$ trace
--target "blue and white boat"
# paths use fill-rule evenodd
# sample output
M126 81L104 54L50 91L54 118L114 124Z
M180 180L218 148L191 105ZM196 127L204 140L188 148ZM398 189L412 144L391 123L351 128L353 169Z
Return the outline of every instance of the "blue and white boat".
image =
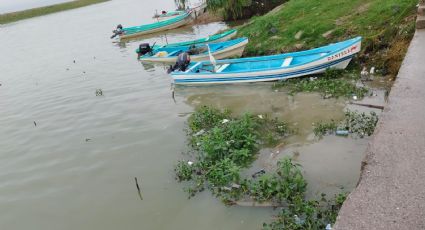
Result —
M209 44L201 44L181 46L171 47L162 47L154 49L150 52L145 53L139 57L140 61L145 62L154 62L171 63L175 63L179 54L183 52L189 52L191 61L204 61L210 59L209 52L217 59L221 59L235 57L240 57L244 51L245 47L248 43L248 38L243 37L227 41Z
M352 39L337 43L305 51L268 56L246 58L222 60L213 61L215 65L210 61L191 63L186 71L173 71L171 74L175 84L217 84L232 83L255 82L273 81L286 79L324 72L329 68L345 69L355 54L361 50L361 37L357 37Z

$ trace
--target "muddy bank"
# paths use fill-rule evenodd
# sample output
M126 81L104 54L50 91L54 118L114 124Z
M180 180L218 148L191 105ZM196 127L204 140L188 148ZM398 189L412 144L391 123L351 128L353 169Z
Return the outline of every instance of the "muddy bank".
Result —
M220 22L224 21L224 17L219 14L214 13L209 11L206 11L206 12L196 17L191 23L191 25L204 24L206 24L214 22Z

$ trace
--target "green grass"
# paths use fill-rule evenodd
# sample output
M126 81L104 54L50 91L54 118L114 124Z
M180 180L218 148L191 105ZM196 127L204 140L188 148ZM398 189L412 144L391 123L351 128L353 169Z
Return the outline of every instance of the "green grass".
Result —
M409 41L413 35L417 0L352 0L348 1L338 0L325 0L321 1L311 0L289 0L280 10L258 17L252 18L249 23L242 26L239 31L239 36L248 36L250 41L245 50L247 56L271 54L312 48L358 36L363 36L363 47L360 62L371 61L376 62L375 66L381 68L385 71L393 74L398 71L399 63L407 49L408 42L400 41ZM296 40L295 35L302 30L302 36ZM333 31L326 39L323 35L329 31ZM390 50L387 52L379 52L386 49Z
M72 9L82 7L93 4L109 1L110 0L75 0L75 1L58 4L42 7L30 9L22 11L15 12L3 14L0 15L0 24L5 24L21 20L39 16Z

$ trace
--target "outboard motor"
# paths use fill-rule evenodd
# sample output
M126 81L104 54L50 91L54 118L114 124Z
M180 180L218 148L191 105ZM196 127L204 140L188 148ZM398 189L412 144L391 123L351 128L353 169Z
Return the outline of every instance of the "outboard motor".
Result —
M116 29L111 32L113 32L113 36L112 34L111 39L115 37L124 33L123 28L124 27L120 24L118 25L117 25Z
M190 56L187 52L183 52L178 55L177 60L174 66L170 66L170 68L168 71L168 73L171 73L173 71L177 70L182 71L186 71L186 70L190 63Z
M144 55L148 53L152 53L152 47L148 44L150 43L143 43L139 45L138 53L137 51L139 57Z

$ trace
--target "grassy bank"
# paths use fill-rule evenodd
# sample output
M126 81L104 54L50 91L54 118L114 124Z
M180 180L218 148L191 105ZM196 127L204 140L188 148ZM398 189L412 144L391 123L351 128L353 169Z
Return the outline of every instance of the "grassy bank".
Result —
M42 7L15 12L3 14L0 15L0 24L5 24L21 20L30 18L44 15L71 9L82 7L93 4L109 1L110 0L75 0L75 1L58 4Z
M414 32L416 9L417 0L353 0L349 1L333 0L314 1L310 0L291 0L278 9L260 17L255 17L240 28L239 36L249 36L250 42L246 48L246 55L251 56L277 53L307 49L358 36L363 36L362 50L357 63L376 67L384 75L396 75Z

